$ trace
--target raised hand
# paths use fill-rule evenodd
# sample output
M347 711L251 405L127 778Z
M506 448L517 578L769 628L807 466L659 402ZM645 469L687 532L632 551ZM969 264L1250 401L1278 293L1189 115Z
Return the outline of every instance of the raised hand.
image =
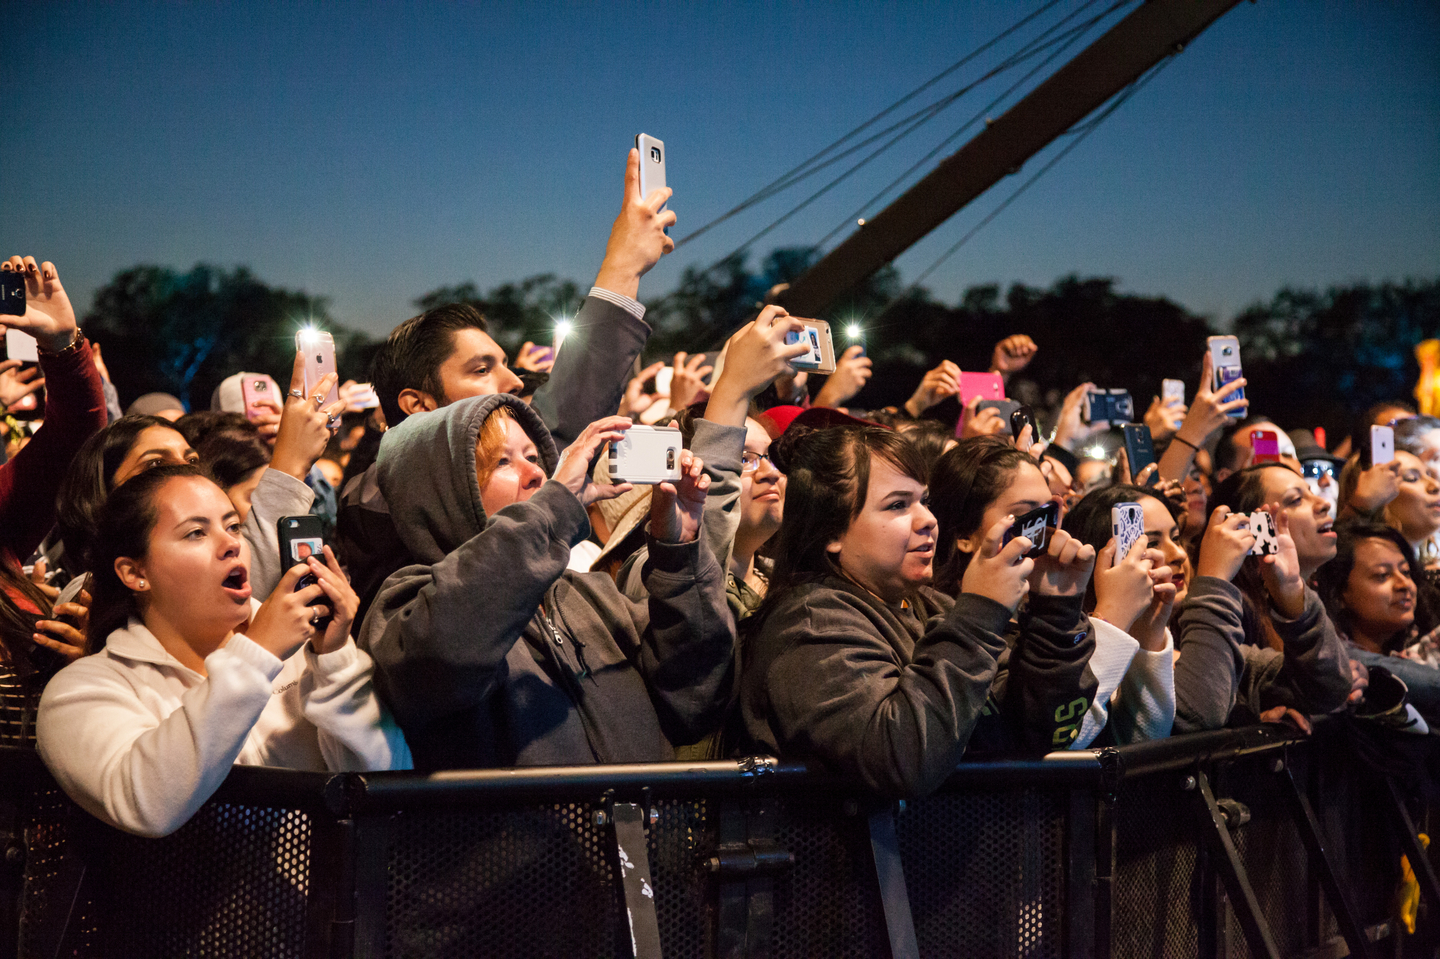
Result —
M327 405L322 402L336 382L337 374L328 373L317 382L309 395L304 393L304 355L297 351L293 366L289 391L277 426L271 466L302 481L325 450L345 408L345 399L339 399Z
M950 360L942 360L939 365L926 373L917 389L905 403L904 408L912 417L918 418L926 411L948 397L957 395L959 391L960 368Z
M1153 439L1157 444L1174 435L1185 418L1187 407L1182 404L1170 405L1163 403L1159 396L1154 396L1150 405L1143 417L1143 423L1150 428Z
M1013 614L1029 589L1029 578L1034 569L1034 560L1024 556L1034 545L1027 537L1018 536L1002 546L1003 537L1014 521L1014 516L1007 516L992 526L987 532L977 553L971 559L962 578L960 591L986 597L1007 607Z
M707 492L710 485L710 477L704 473L704 463L689 450L681 450L680 465L682 476L678 483L663 482L655 485L652 490L650 516L650 535L657 541L669 543L688 543L694 541L699 531Z
M32 396L45 386L45 381L38 366L21 370L22 360L7 360L0 363L0 411L8 410L15 407L27 397ZM36 401L30 400L19 408L33 409Z
M863 388L872 374L872 360L864 354L864 347L856 344L847 347L837 362L835 372L828 377L815 399L814 405L836 408L843 406Z
M331 548L327 544L324 548L323 563L321 557L313 554L307 557L306 563L327 598L329 611L332 617L323 634L315 636L312 643L317 653L323 654L340 649L346 642L359 605L358 597L341 569ZM312 614L312 619L317 619L326 614L317 609Z
M690 356L683 352L675 354L673 365L673 372L670 389L670 408L678 412L697 402L708 399L710 393L704 379L713 371L713 366L703 365L705 357L703 353Z
M1201 542L1196 571L1198 576L1210 576L1230 582L1237 574L1255 541L1255 537L1248 527L1248 516L1232 512L1224 505L1214 508Z
M639 154L633 147L628 154L621 211L613 225L602 264L595 285L611 292L634 298L638 295L639 279L659 262L661 257L674 250L674 241L663 231L677 222L676 213L670 209L661 210L674 192L668 188L656 189L646 198L639 195Z
M9 328L21 330L35 337L40 347L50 352L60 352L72 344L77 333L77 324L74 310L60 281L56 267L48 261L38 265L32 255L23 257L16 255L0 264L0 271L24 273L27 299L25 313L20 316L5 316L0 325L0 336Z
M999 373L1005 378L1025 368L1030 362L1038 351L1038 345L1026 334L1013 334L999 341L993 349L990 372Z
M1173 568L1161 565L1153 567L1150 572L1153 588L1152 598L1149 605L1136 618L1129 631L1131 636L1138 641L1142 649L1151 652L1160 652L1166 648L1165 631L1172 613L1178 590L1172 580ZM1155 549L1148 552L1159 554Z
M602 444L619 441L633 424L626 416L615 415L590 423L562 454L551 479L568 487L584 507L598 501L614 498L634 488L632 483L604 485L593 483L589 466Z
M1115 561L1117 542L1113 537L1099 553L1095 581L1096 605L1093 615L1129 633L1135 622L1152 602L1154 595L1154 580L1151 574L1158 567L1163 567L1163 558L1157 550L1147 549L1145 539L1138 539L1125 556ZM1169 567L1164 567L1167 583L1170 575Z
M1260 557L1262 578L1273 603L1280 613L1290 619L1298 618L1304 611L1304 579L1301 573L1296 546L1289 532L1288 513L1283 510L1266 508L1273 522L1279 547L1278 552Z
M538 346L527 340L519 350L514 364L515 368L535 372L549 372L554 364L554 355L552 350L542 346Z
M653 380L659 372L669 364L662 361L657 361L644 369L626 385L618 413L623 416L637 416L663 397L658 393L647 393L644 388L645 384Z
M256 611L249 624L241 631L251 640L283 661L296 652L305 641L316 637L317 631L314 620L332 612L325 606L310 607L310 603L322 597L325 592L318 583L297 591L296 587L301 578L312 571L308 564L297 564L286 571L272 593Z
M1084 593L1096 564L1096 552L1093 546L1081 542L1062 529L1052 531L1046 554L1035 559L1033 572L1031 576L1031 588L1037 595L1078 596Z
M1340 505L1362 513L1371 513L1381 509L1397 497L1399 492L1398 478L1399 462L1394 460L1359 471L1355 488L1347 503Z
M988 407L982 411L977 409L983 398L977 394L965 406L962 411L963 424L960 438L964 439L979 436L998 435L1008 433L1010 428L1008 423L995 407Z
M57 604L50 613L56 619L38 620L35 625L36 631L32 636L35 642L64 656L68 662L74 662L85 654L85 636L89 619L89 608L92 602L90 593L83 588L71 602ZM72 622L65 622L60 617L68 617Z
M1217 394L1212 388L1214 370L1212 357L1207 350L1202 360L1202 372L1199 385L1183 422L1175 433L1195 446L1203 446L1208 437L1228 424L1231 412L1248 410L1249 400L1244 397L1224 403L1219 398L1244 387L1247 381L1243 377L1222 386L1222 393Z
M754 321L745 325L731 337L726 346L724 364L720 375L714 384L705 414L707 420L728 425L743 426L750 401L779 377L794 373L789 361L808 352L809 348L805 342L785 343L785 334L802 330L804 325L797 319L790 317L782 307L772 305L766 307Z
M1086 393L1095 389L1095 385L1089 381L1081 384L1068 393L1063 402L1053 442L1057 445L1072 452L1076 452L1078 448L1086 439L1109 428L1107 420L1085 423L1082 417Z

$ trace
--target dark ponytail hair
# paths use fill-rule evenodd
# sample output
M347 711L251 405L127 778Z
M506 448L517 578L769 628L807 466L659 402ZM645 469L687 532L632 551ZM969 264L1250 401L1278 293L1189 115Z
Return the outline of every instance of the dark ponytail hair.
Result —
M930 489L930 507L938 522L935 561L935 588L955 596L972 555L957 548L957 542L973 535L981 525L985 511L1009 486L1016 472L1026 463L1035 465L1035 460L1006 441L993 436L980 436L963 440L941 456L931 476Z
M826 546L843 536L866 502L872 459L881 459L903 474L924 485L926 478L924 458L903 436L885 427L844 425L819 428L792 426L770 446L771 462L787 476L784 520L774 541L774 564L765 604L756 616L763 616L788 589L834 569Z
M91 568L87 554L96 532L100 513L111 492L114 476L144 430L155 427L178 430L173 423L160 417L136 414L121 417L88 439L76 454L62 480L57 496L57 528L66 551L67 563L75 574Z
M157 497L162 489L171 479L193 477L214 481L197 466L166 465L147 470L123 484L110 494L98 518L98 527L91 551L93 561L90 589L93 599L88 623L86 651L93 654L103 648L110 633L125 626L131 616L138 616L139 610L133 592L121 582L114 568L115 562L120 557L143 559L148 553L150 535L158 517Z
M1127 502L1140 502L1147 497L1162 504L1173 521L1179 521L1179 512L1173 504L1150 488L1124 484L1118 484L1092 491L1076 503L1066 515L1061 528L1081 542L1093 546L1097 552L1105 547L1112 537L1111 509L1117 504ZM1094 609L1096 601L1093 574L1088 584L1085 605L1086 612Z

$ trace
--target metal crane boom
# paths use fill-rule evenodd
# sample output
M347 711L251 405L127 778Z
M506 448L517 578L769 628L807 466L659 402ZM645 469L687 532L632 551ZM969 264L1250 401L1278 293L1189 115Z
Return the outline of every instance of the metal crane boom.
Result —
M1009 173L1018 172L1022 164L1168 55L1177 51L1241 0L1148 0L1048 78L976 136L805 272L775 298L793 314L814 317L849 290L887 264Z

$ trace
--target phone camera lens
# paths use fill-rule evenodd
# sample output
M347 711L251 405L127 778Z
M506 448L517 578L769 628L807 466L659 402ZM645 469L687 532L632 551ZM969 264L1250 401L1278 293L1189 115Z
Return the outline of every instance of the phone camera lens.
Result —
M661 152L659 148L652 146L650 150L650 157L653 162L657 163L661 162Z

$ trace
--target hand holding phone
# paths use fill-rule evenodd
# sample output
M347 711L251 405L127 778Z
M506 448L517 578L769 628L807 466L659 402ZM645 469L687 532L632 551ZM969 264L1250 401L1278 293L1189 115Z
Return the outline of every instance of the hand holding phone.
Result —
M1111 566L1117 565L1127 556L1136 542L1144 536L1144 518L1142 505L1134 502L1122 502L1114 505L1111 510L1112 528L1112 535L1116 541L1116 548Z
M784 341L786 345L808 343L810 351L790 360L790 365L796 369L828 374L835 372L836 360L829 323L822 320L796 318L803 325L800 331L789 331L785 333Z
M304 390L308 396L325 375L336 372L335 348L333 338L328 332L307 328L296 332L296 348L304 357L303 374ZM339 399L337 378L318 405L323 406L335 403Z
M657 138L642 133L635 136L635 146L639 154L639 193L642 201L655 191L666 188L665 144ZM659 210L665 210L663 204Z
M1363 458L1365 469L1394 462L1395 457L1394 434L1393 427L1386 425L1375 425L1370 427L1370 442Z
M625 431L623 438L610 444L609 475L612 484L628 483L653 485L663 482L678 482L682 476L680 462L683 439L679 428L635 425Z
M309 556L317 556L324 563L324 542L322 521L318 516L311 514L296 516L283 516L277 522L277 526L282 572L296 565L305 564ZM296 583L295 592L319 582L314 573L308 572ZM333 613L318 620L314 624L322 636L333 618ZM326 605L327 599L323 593L309 606Z
M1044 504L1018 517L1004 535L1002 541L1002 547L1018 536L1024 536L1032 542L1032 548L1024 554L1028 558L1036 558L1044 555L1047 551L1051 531L1060 527L1059 505L1053 501Z
M1222 388L1227 384L1243 377L1238 339L1233 336L1211 336L1206 339L1211 359L1214 379L1211 387L1213 392L1220 393ZM1244 388L1239 388L1221 396L1218 402L1226 403L1245 398ZM1226 415L1232 419L1242 419L1246 414L1244 409L1236 409Z
M1163 403L1168 406L1184 406L1185 386L1183 380L1171 379L1162 379L1162 387L1161 398Z
M1156 462L1156 457L1152 433L1149 427L1142 423L1127 423L1122 426L1125 448L1130 471L1131 483L1135 482L1143 470ZM1158 477L1154 471L1144 484L1148 486L1154 485Z
M1010 413L1009 420L1013 439L1018 440L1026 425L1030 426L1031 430L1031 443L1038 441L1038 428L1033 409L1027 405L1016 404L1016 408Z

